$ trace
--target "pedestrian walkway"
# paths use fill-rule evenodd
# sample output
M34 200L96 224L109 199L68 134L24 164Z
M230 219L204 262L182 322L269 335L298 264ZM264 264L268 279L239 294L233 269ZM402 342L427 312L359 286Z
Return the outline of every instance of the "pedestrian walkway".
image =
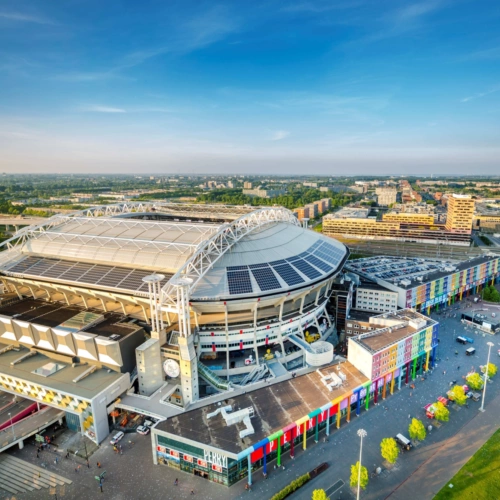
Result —
M7 454L2 454L0 457L0 488L13 494L23 493L66 484L70 485L72 481L45 469L45 468L36 466L30 463Z
M430 457L424 462L396 489L386 497L392 500L405 500L412 497L413 492L418 491L421 498L433 498L452 478L483 445L493 434L498 428L498 415L500 411L500 397L497 397L486 405L486 409L484 413L477 411L476 415L469 421L453 436L443 442L442 446L436 447Z

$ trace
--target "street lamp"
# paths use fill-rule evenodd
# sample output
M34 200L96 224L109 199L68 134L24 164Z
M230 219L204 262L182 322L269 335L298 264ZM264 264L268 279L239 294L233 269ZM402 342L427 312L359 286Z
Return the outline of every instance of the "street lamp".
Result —
M357 496L357 500L359 500L360 493L360 489L361 469L362 449L362 445L363 439L367 436L367 432L363 429L358 429L357 434L360 438L360 455L358 473L358 481Z
M14 441L16 438L15 433L13 425L11 413L9 411L8 416L9 414L10 421L13 437Z
M487 362L485 369L484 380L484 386L483 393L482 402L481 406L479 410L483 412L484 412L484 403L486 391L486 387L488 379L488 370L490 358L491 349L494 345L491 341L486 344L489 346Z

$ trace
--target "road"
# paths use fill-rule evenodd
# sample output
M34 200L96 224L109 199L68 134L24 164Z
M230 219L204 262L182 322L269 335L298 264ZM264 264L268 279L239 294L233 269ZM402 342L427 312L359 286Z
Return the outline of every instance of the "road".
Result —
M162 498L169 499L191 498L190 491L194 490L196 498L224 500L250 498L268 500L274 493L297 477L323 462L329 462L329 469L292 496L292 500L310 500L313 489L322 488L327 489L339 480L348 484L351 466L359 457L359 439L356 434L359 428L366 428L368 435L363 444L363 462L370 471L383 464L380 455L380 441L401 432L406 434L409 422L408 415L426 420L422 407L447 391L451 380L460 380L473 365L476 369L486 362L488 341L499 342L498 338L473 334L471 329L465 330L459 319L461 310L451 310L458 318L447 317L451 309L432 316L442 322L438 355L441 359L433 374L423 381L418 378L415 390L403 388L376 406L372 406L358 418L353 417L348 425L343 419L340 429L333 432L328 442L315 444L311 439L305 452L296 447L296 459L291 461L288 453L283 455L284 470L273 470L273 463L269 464L269 480L264 480L260 471L253 473L254 485L251 492L244 492L244 481L227 488L164 466L153 466L151 444L149 436L125 435L123 456L114 454L111 446L105 441L91 459L92 469L83 468L79 473L74 473L75 459L61 460L57 465L48 459L48 469L71 478L75 482L65 488L64 499L97 498L100 494L94 477L97 471L95 464L99 460L107 472L104 487L105 498L115 500ZM451 410L450 421L438 429L434 429L423 443L400 457L396 466L389 472L385 470L381 477L373 478L361 498L369 500L396 499L394 491L404 491L400 488L422 470L436 452L441 462L440 476L431 483L422 483L419 488L419 500L432 499L432 494L423 487L428 484L435 491L452 477L459 462L453 464L452 446L461 429L478 416L479 402L472 402L469 409ZM495 403L500 405L500 374L498 379L488 385L484 417ZM455 342L455 337L463 333L474 338L477 351L474 357L466 357L464 353L467 347ZM33 463L37 462L35 450L31 445L22 450L13 449L10 453ZM487 439L489 435L474 436L474 443L464 447L464 461ZM331 495L332 500L355 498L349 488L344 486ZM17 500L45 499L50 497L48 493L34 492L15 496ZM466 310L483 308L485 304L461 303L468 306ZM173 487L175 478L179 478L179 487ZM453 354L457 348L459 352L458 358Z

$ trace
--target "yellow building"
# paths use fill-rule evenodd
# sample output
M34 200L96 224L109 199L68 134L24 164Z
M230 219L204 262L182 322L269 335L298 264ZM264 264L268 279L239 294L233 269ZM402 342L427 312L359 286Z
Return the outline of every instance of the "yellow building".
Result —
M469 195L462 195L454 194L449 196L447 201L448 207L446 225L445 224L446 230L454 233L471 234L475 202Z
M475 229L479 229L486 232L495 232L500 231L500 215L493 216L491 215L488 216L479 214L475 216L474 215L473 226Z
M434 217L432 214L406 213L403 212L399 213L387 213L383 215L383 222L398 222L414 224L434 224Z

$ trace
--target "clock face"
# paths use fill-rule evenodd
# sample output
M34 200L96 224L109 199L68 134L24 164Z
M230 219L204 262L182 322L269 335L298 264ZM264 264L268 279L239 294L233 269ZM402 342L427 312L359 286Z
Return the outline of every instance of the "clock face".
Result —
M171 359L167 359L164 363L163 365L164 371L166 375L172 378L176 378L178 377L180 373L180 369L179 365L175 360Z

